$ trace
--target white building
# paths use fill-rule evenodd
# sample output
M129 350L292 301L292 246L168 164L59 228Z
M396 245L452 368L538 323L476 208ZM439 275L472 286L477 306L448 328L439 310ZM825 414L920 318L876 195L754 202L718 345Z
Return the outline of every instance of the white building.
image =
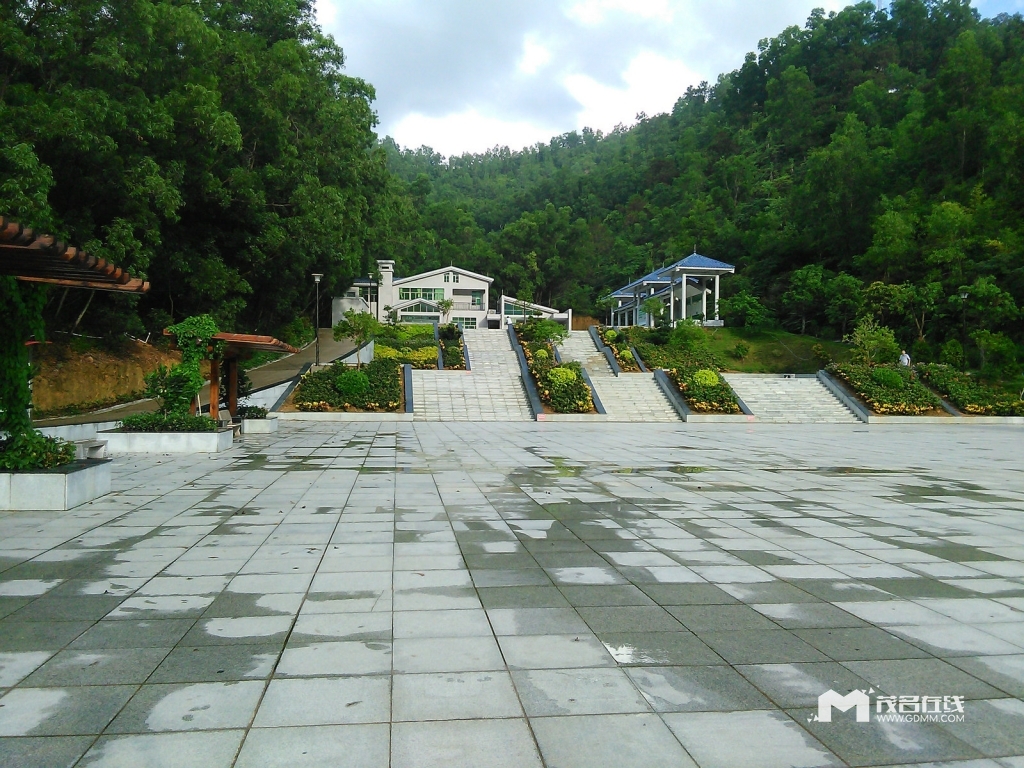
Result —
M664 308L666 318L673 327L679 320L689 319L701 322L706 326L723 326L719 316L720 280L722 275L735 273L734 266L695 253L673 264L654 271L612 293L611 323L615 326L651 325L654 321L643 308L644 303L652 297L658 299Z
M381 322L387 321L390 310L397 313L399 322L412 323L456 322L466 329L485 328L489 309L489 291L494 279L457 267L443 268L405 278L396 278L394 274L395 261L383 260L377 262L380 279L358 278L344 296L334 298L332 306L332 323L337 324L348 309L371 313ZM437 302L446 299L453 301L453 307L448 316L444 316Z
M377 264L380 279L358 278L343 296L334 298L332 304L332 323L337 324L348 310L371 313L381 322L387 322L389 312L394 311L401 323L417 323L454 322L466 329L500 328L525 316L539 316L560 321L571 327L571 310L564 312L504 296L500 298L499 311L490 309L490 288L493 278L452 266L404 278L395 278L395 261L379 260ZM448 299L453 302L452 310L445 316L437 302Z

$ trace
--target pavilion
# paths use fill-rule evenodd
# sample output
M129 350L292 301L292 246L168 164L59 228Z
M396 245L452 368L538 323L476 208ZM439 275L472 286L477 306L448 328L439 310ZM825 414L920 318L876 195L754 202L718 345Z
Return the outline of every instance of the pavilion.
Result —
M720 280L723 275L735 273L735 266L695 253L677 262L652 272L612 293L611 324L615 326L651 325L653 320L641 306L652 297L660 300L665 307L668 320L673 327L681 320L696 320L706 326L723 326L719 314Z

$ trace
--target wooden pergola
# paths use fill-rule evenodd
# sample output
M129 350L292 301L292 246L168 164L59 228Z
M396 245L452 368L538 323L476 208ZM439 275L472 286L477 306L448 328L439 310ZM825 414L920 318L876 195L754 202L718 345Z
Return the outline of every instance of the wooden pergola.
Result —
M0 216L0 274L13 276L24 282L43 283L67 287L140 294L146 293L150 286L147 281L134 277L123 269L103 259L93 256L74 246L70 246L49 235L38 233L4 216Z
M211 356L210 383L209 397L210 401L210 416L215 420L219 420L221 365L222 361L228 374L227 392L228 410L232 417L237 416L238 406L238 363L258 351L266 351L287 354L297 354L297 349L271 336L251 335L220 332L210 339L215 343L219 342L224 344L223 356L219 359ZM163 332L168 336L174 336L168 329Z

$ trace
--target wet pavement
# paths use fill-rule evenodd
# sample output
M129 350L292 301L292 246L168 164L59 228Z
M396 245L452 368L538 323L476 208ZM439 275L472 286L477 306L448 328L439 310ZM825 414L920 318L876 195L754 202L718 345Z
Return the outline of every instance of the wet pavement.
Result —
M253 436L217 457L115 459L113 494L68 513L5 513L0 519L0 766L282 766L622 768L949 764L976 768L1024 768L1024 476L1018 428L797 425L357 424L284 424L277 435ZM852 698L817 720L819 696L831 689L841 696L863 690L865 723Z

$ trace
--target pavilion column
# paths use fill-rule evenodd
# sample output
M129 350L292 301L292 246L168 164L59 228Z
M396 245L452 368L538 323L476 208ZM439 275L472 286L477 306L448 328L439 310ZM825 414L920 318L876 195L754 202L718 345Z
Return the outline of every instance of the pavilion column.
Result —
M674 273L670 275L669 307L670 311L670 327L674 327L675 321L675 280Z
M238 369L239 361L237 357L226 361L228 376L228 390L227 394L228 400L228 409L232 418L236 417L238 413Z
M720 285L720 275L715 274L714 297L714 311L715 321L719 320L719 307Z
M220 361L215 358L211 360L210 375L210 417L215 421L219 420L220 379Z
M703 320L705 323L707 319L707 295L708 291L706 278L701 280L701 291L702 311Z
M687 277L686 273L683 273L681 279L682 290L681 291L681 319L685 321L687 318Z

